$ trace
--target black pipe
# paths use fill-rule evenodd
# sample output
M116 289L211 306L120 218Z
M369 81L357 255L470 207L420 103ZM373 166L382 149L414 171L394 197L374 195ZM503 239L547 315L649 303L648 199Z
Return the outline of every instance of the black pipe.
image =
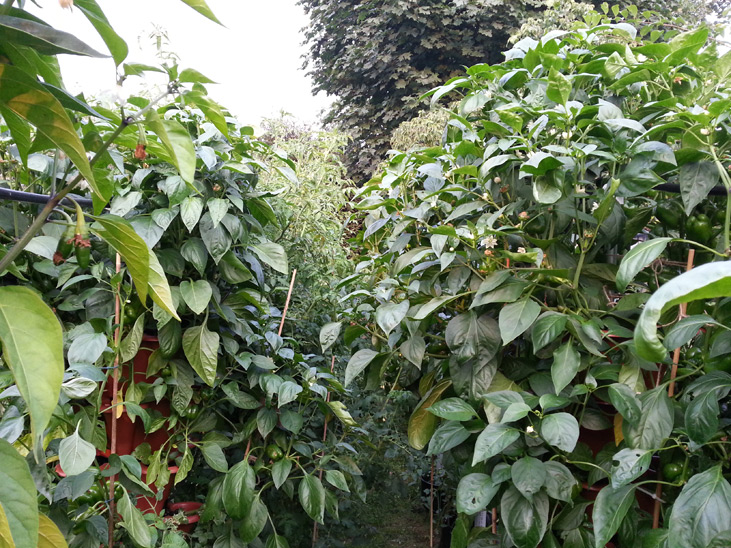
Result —
M46 204L51 198L50 196L46 195L8 189L4 188L0 188L0 199L23 202L27 203ZM87 208L93 208L93 200L86 198L78 197L75 195L68 195L71 197L81 206ZM62 201L63 205L73 206L73 203L68 198L64 198Z
M665 183L653 187L653 190L663 191L668 192L675 193L679 193L681 192L679 184ZM727 196L728 194L726 188L723 186L715 186L710 190L709 195L718 196Z

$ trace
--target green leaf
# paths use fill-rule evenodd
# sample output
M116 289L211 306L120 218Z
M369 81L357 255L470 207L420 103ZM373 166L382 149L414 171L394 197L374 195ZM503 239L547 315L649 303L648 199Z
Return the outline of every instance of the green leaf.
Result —
M340 401L328 401L327 404L330 409L333 413L340 421L344 426L349 427L354 427L358 426L357 422L353 418L348 411L344 403Z
M685 425L689 436L692 441L700 445L709 441L719 430L719 411L718 396L714 390L698 394L688 405L685 412Z
M493 498L499 490L500 485L493 482L490 476L480 473L471 473L461 478L458 485L456 493L456 506L457 512L469 515L473 515L487 508Z
M260 498L259 494L253 500L250 511L243 520L240 531L241 540L246 543L250 543L256 539L263 530L267 522L269 515L267 508Z
M533 457L524 457L514 462L511 468L511 477L514 485L526 498L531 499L534 494L538 493L545 483L547 476L547 472L543 462Z
M145 315L143 312L136 320L132 328L125 338L121 341L119 350L120 360L122 363L130 361L138 353L142 340L145 319Z
M422 364L426 349L426 344L424 338L416 334L400 345L399 349L403 356L418 368L420 369Z
M334 345L341 331L342 326L342 322L330 322L323 326L320 331L319 338L322 351L324 353L331 347Z
M325 492L321 482L316 476L306 473L299 483L298 493L301 506L310 517L310 518L319 523L323 523L325 506Z
M180 250L181 254L186 261L190 262L202 277L204 275L208 257L206 246L202 240L198 238L188 238L183 244Z
M181 71L178 77L179 82L198 83L211 83L215 84L216 82L208 78L197 70L188 68Z
M124 521L120 523L129 533L134 542L144 548L150 548L153 544L150 530L140 510L133 505L126 490L124 494L119 500L117 506L119 512L122 516Z
M97 218L95 223L91 225L90 230L111 245L122 257L135 283L136 289L141 301L145 302L147 294L149 279L150 251L145 243L128 222L120 217L109 215L104 215Z
M536 321L531 333L531 339L533 343L533 350L535 354L537 352L552 342L560 335L564 332L567 320L567 316L561 313L552 311L548 311L540 315Z
M561 73L552 68L551 69L548 78L548 85L546 91L546 96L551 100L558 104L565 105L569 98L572 87L570 81Z
M176 167L181 177L187 184L192 185L194 180L195 174L196 159L195 148L190 135L185 127L175 120L167 120L161 119L155 110L149 110L146 122L151 131L159 138L167 154L166 160Z
M27 287L13 286L0 287L0 342L2 342L2 357L5 364L11 371L17 386L28 407L34 444L38 443L57 405L62 383L64 367L62 330L58 319L37 293Z
M32 124L42 136L63 150L92 188L95 210L99 212L111 196L104 193L96 183L85 150L65 109L55 97L39 83L17 67L6 64L0 64L0 105Z
M446 342L452 352L461 362L475 357L479 355L481 360L488 361L495 357L500 347L500 330L496 321L486 314L479 316L473 310L461 314L451 319L447 326L445 333Z
M184 3L189 6L193 9L207 18L223 26L210 9L205 1L206 0L180 0Z
M126 43L112 28L108 20L95 0L75 0L74 6L80 10L94 27L106 44L117 66L121 64L126 58L128 54L128 48Z
M284 483L287 479L291 471L293 464L291 460L285 458L278 461L276 461L272 467L272 479L276 488L279 489Z
M256 476L246 458L229 469L226 475L223 483L222 498L225 510L233 519L241 519L246 517L250 510L255 496L254 490L256 482Z
M696 206L706 199L710 191L719 182L719 173L714 163L709 161L698 162L685 164L680 167L678 179L680 184L681 196L685 209L686 214L690 215Z
M220 338L217 332L213 332L208 330L205 324L189 328L184 332L182 341L184 353L190 364L196 372L209 386L213 386L215 382L217 365L217 356Z
M39 535L37 548L69 548L64 537L58 527L50 518L43 514L39 514Z
M461 398L452 397L434 403L427 411L441 418L454 421L468 421L478 415L473 408Z
M417 312L413 317L414 320L422 320L427 318L430 314L446 304L462 296L461 294L459 295L448 295L434 298L430 301L421 306Z
M546 461L544 465L546 472L545 487L547 493L551 498L567 502L572 500L574 486L578 483L569 469L564 465L555 461Z
M642 412L638 401L635 394L634 390L625 384L619 383L614 383L608 387L608 392L610 401L622 416L624 420L631 424L637 424L641 417Z
M408 437L409 443L414 449L421 450L426 446L436 429L437 421L437 417L428 411L428 410L453 383L447 379L441 381L427 392L417 406L409 419L408 428Z
M18 153L24 165L28 167L28 154L32 144L31 137L31 132L29 124L20 116L0 103L0 115L7 126L13 141L18 149Z
M636 244L623 258L616 276L616 284L619 291L624 292L629 284L639 272L651 263L661 255L672 238L655 238Z
M617 532L624 518L635 499L635 486L629 485L615 489L611 486L607 486L602 489L597 496L592 515L594 523L595 543L595 548L604 548L605 546Z
M499 327L504 347L526 331L533 323L540 314L541 308L538 304L529 298L525 298L513 303L506 305L500 310L499 317Z
M192 232L198 223L203 210L203 201L200 197L194 196L188 196L180 204L180 212L181 218L189 233Z
M666 360L667 351L658 338L657 329L657 324L663 312L670 307L695 300L731 296L731 261L722 261L702 265L676 277L661 286L646 303L638 321L635 331L634 340L637 353L643 358L654 362Z
M532 501L525 498L515 486L511 485L502 497L500 507L500 514L504 522L507 533L514 544L521 548L537 548L546 532L548 520L549 506L548 497L542 491L533 497Z
M212 296L212 288L208 281L204 280L198 280L194 282L185 281L180 284L180 290L182 298L191 311L198 315L203 313L207 308Z
M344 384L346 388L370 363L371 363L375 357L379 355L376 351L368 349L362 349L353 354L346 367Z
M673 350L687 344L697 335L699 331L707 325L713 325L720 326L720 324L705 314L690 316L683 318L669 329L665 337L664 346L669 350Z
M251 248L260 260L268 265L278 272L287 275L289 271L287 256L284 248L280 245L273 242L266 241L251 246Z
M557 396L574 379L580 368L580 355L571 341L554 350L553 357L554 361L551 367L551 376Z
M289 548L289 545L285 537L282 536L275 533L272 533L268 538L266 543L265 548ZM187 1L189 0L182 0Z
M652 451L625 448L612 456L611 483L612 487L616 489L628 484L643 474L648 470L651 463Z
M499 423L494 423L488 425L479 435L475 443L472 465L475 465L497 455L520 438L520 431L505 424Z
M225 216L228 211L229 203L228 201L220 198L214 198L208 200L207 204L208 210L210 214L212 223L214 228L218 225Z
M222 449L218 444L212 443L203 443L200 448L206 462L212 469L225 474L228 470L228 464Z
M148 259L149 261L149 273L148 290L151 297L154 302L174 318L180 321L172 295L171 290L164 272L155 253L150 250Z
M253 275L249 269L239 259L231 249L222 258L219 267L222 278L232 285L237 285L250 280L253 279ZM204 256L207 260L207 254L204 248Z
M61 467L67 476L72 476L77 475L87 470L93 462L96 455L96 448L90 443L81 438L78 431L80 427L77 425L76 431L71 435L61 440L58 451Z
M292 381L285 381L280 386L278 392L278 407L281 407L291 402L296 400L298 395L303 391L303 388L298 384Z
M521 401L512 403L507 407L500 421L502 423L507 423L514 422L520 420L525 417L530 413L531 409L528 405Z
M37 496L35 484L27 463L24 459L10 443L0 437L0 461L2 465L0 469L0 515L0 533L0 541L9 539L3 537L2 522L6 521L12 541L6 545L21 548L37 548L39 536L39 518ZM0 299L1 304L5 299Z
M44 55L68 54L95 57L106 57L80 40L72 34L55 29L46 24L29 19L0 14L0 33L2 40L17 45L27 46Z
M578 440L579 434L579 426L576 418L567 413L556 413L545 416L541 422L540 432L542 437L547 443L564 451L569 452L573 451Z
M388 336L394 328L396 328L406 316L410 307L409 300L405 300L398 304L392 303L381 304L376 310L376 321L379 326L384 332Z
M210 213L206 212L201 218L199 228L202 239L208 251L216 264L218 264L224 255L228 252L231 247L232 241L231 237L228 232L222 224L214 225Z
M440 425L434 433L430 441L427 452L427 456L440 454L450 450L459 445L469 438L470 432L458 422L454 421L446 421Z
M537 176L544 175L548 172L562 166L562 162L547 152L540 151L533 154L526 162L522 164L520 170L531 175Z
M635 424L623 423L623 431L626 443L631 448L652 450L662 446L663 441L671 435L674 422L674 417L672 401L667 394L667 387L660 386L639 395L639 399L641 407L640 419Z
M326 470L325 475L326 481L336 488L346 492L350 492L346 479L344 475L341 471L335 470Z

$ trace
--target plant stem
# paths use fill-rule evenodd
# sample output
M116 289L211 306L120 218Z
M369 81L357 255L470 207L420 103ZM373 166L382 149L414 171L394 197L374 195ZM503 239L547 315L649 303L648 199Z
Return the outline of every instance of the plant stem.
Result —
M34 220L23 235L17 242L0 261L0 272L4 271L19 255L32 239L40 230L50 214L58 205L75 187L82 179L82 175L80 172L76 177L57 194L51 197L39 214ZM102 155L129 124L128 119L123 119L119 127L116 129L90 161L90 167L94 165Z
M716 153L716 149L711 142L710 149L721 180L727 192L726 201L726 212L724 226L724 250L728 255L730 247L731 215L731 200L729 200L729 194L731 194L731 179Z

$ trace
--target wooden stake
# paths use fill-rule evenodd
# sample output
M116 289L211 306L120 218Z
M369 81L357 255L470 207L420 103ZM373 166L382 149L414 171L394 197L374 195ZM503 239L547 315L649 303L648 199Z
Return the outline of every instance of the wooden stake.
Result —
M283 312L278 332L278 335L281 336L283 329L285 320L289 305L291 296L293 289L297 272L294 268L293 272Z
M314 548L315 544L318 539L318 524L316 521L313 526L312 544L313 548ZM328 423L327 416L324 423L323 442L326 442ZM334 371L335 357L333 354L331 362L331 375ZM326 398L326 402L330 402L330 393L331 392L327 391ZM322 468L319 473L319 478L322 482L323 472Z
M433 548L434 545L433 540L434 530L433 532L434 516L434 482L435 468L434 464L436 456L432 455L431 464L431 474L430 497L430 521L429 544L430 548Z
M497 508L493 508L492 511L492 521L491 525L493 534L497 534Z
M673 355L672 364L670 374L670 381L668 389L668 396L673 398L675 390L675 379L677 375L677 369L679 364L680 352L680 348L675 348ZM662 484L657 483L655 494L655 499L653 511L653 523L652 528L655 529L659 528L661 508ZM686 272L690 271L693 267L695 251L692 247L689 251L686 266ZM679 320L681 320L686 316L687 306L686 302L679 305ZM662 367L660 367L658 373L656 381L656 386L658 386L662 377ZM661 470L658 470L657 478L661 482L662 476Z
M117 447L117 409L116 407L118 395L119 369L119 352L115 357L112 378L111 426L111 431L110 454L115 454ZM116 484L116 475L111 475L109 482L109 506L110 510L108 536L108 544L110 548L113 546L114 523L116 514L115 490ZM120 328L121 316L121 305L119 293L119 286L115 298L115 347L119 348L121 336ZM116 255L116 272L119 273L121 269L121 257L118 252Z

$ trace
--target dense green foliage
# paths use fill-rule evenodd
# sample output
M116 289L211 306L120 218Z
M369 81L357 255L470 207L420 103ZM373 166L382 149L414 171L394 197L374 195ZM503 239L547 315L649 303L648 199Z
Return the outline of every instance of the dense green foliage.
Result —
M602 547L611 540L618 546L726 546L731 530L728 473L729 394L731 390L728 299L731 293L729 252L731 136L729 105L731 54L719 55L706 27L682 34L666 25L641 29L591 13L588 23L571 32L553 32L539 40L525 39L515 44L502 64L477 64L432 92L433 101L460 96L440 146L393 155L384 170L360 191L358 207L369 215L358 238L362 253L354 275L344 282L349 289L345 342L361 334L345 372L346 387L365 378L365 386L410 388L422 397L411 417L408 433L411 445L450 460L461 479L454 487L459 514L451 546L468 547L494 538L488 529L472 528L472 515L496 506L499 545L527 548L561 546ZM663 484L658 530L652 530L653 499L657 483ZM691 251L696 270L681 275ZM668 351L677 349L676 367L670 367Z
M539 34L580 17L584 10L545 0L477 0L439 1L394 0L343 2L332 0L299 0L310 17L310 25L304 30L309 51L306 63L314 83L314 92L323 91L337 98L324 120L336 124L353 138L347 150L346 160L349 176L358 183L366 181L388 149L393 131L402 123L413 118L424 105L420 98L425 92L461 71L462 67L480 63L499 63L509 37L527 21L526 31ZM683 16L690 27L698 23L712 7L720 11L722 2L710 6L703 0L634 1L641 10L652 9L668 15ZM597 7L603 2L596 0L593 4ZM551 16L543 17L547 8Z

